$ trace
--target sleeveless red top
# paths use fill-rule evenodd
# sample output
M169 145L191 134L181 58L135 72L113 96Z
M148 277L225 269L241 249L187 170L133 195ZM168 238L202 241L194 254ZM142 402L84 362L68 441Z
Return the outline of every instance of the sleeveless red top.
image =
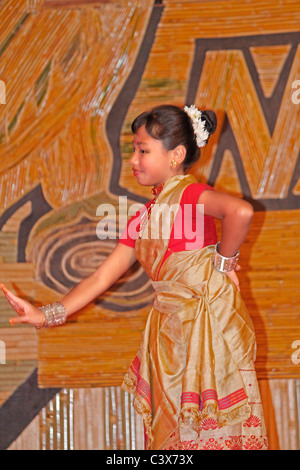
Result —
M175 218L171 233L167 252L164 258L165 259L173 252L187 251L194 249L200 249L217 243L217 235L215 223L213 217L208 215L201 215L201 236L196 230L199 226L199 212L197 206L200 195L206 190L214 190L210 185L199 183L192 183L184 189L180 203L181 211L178 212ZM136 240L139 236L139 224L137 218L141 215L139 210L135 215L131 217L118 241L128 246L134 248ZM177 230L184 220L184 226L188 226L190 230ZM148 209L151 204L152 200L144 204ZM137 229L129 229L131 224ZM180 238L178 235L180 232Z

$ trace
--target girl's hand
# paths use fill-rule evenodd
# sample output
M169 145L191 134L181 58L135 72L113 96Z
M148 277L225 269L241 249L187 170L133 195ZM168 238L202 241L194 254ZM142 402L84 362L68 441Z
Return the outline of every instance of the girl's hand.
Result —
M44 313L39 309L35 307L25 300L20 298L9 291L4 284L0 284L0 286L6 297L8 301L18 315L18 317L14 317L10 319L10 324L13 325L20 323L27 323L34 326L38 328L42 326L44 318Z
M238 277L236 273L236 271L240 271L241 269L240 265L237 265L235 269L235 270L225 272L224 274L235 284L239 292L240 292L239 281Z

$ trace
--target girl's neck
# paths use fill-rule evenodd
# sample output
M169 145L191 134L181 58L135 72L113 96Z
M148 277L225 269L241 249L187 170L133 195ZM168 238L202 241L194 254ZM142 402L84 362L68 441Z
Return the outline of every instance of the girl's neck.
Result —
M154 196L157 196L162 190L164 186L165 182L162 183L158 185L156 185L152 188L152 192Z
M179 172L175 174L174 174L168 178L163 182L159 184L153 186L152 191L152 192L154 196L158 196L158 195L162 190L167 180L175 176L181 175L184 176L184 174L183 172Z

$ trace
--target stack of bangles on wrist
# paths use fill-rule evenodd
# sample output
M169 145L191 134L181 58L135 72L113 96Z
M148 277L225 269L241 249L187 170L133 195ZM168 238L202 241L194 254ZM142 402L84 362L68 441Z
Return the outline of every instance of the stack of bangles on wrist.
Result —
M36 328L40 329L44 327L53 327L62 325L66 322L67 316L65 307L59 302L54 302L45 306L39 307L39 309L43 311L44 315L44 317L43 321L41 325Z
M218 271L222 272L226 272L234 270L236 268L239 256L239 250L237 253L234 257L228 258L225 257L221 255L218 251L219 246L220 242L218 242L215 247L214 254L213 252L212 259L213 265Z

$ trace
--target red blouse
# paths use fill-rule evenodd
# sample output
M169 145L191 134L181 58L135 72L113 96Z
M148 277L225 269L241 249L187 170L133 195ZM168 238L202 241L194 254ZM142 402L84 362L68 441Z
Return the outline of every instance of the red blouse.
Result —
M206 190L214 190L211 186L200 183L192 183L184 191L180 203L180 209L177 213L175 218L170 237L168 248L164 260L173 252L187 251L189 250L200 249L206 246L216 244L217 242L217 234L214 219L212 216L200 214L197 206L200 195ZM139 237L139 224L137 219L140 215L140 211L136 211L138 212L130 219L119 240L119 242L134 248L136 239ZM133 222L136 229L128 229ZM144 205L148 208L152 201L150 201Z

